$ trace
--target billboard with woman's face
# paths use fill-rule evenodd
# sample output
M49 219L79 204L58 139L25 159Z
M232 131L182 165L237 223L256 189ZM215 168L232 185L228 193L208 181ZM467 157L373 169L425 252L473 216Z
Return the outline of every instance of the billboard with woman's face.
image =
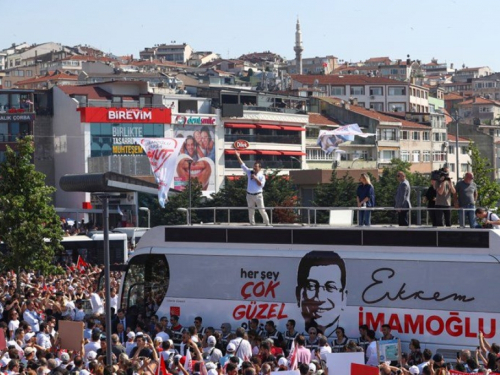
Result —
M177 138L184 138L185 140L178 157L174 179L174 189L181 191L187 188L189 180L189 160L192 160L191 167L191 179L196 179L201 183L203 192L211 193L215 191L215 147L214 130L209 126L187 125L176 128L173 135Z

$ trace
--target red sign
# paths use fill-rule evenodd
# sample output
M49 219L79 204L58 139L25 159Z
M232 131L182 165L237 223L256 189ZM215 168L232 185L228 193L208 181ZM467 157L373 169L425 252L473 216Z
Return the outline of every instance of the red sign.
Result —
M245 140L237 140L233 143L233 147L236 149L240 150L247 149L249 146L249 142Z
M351 375L379 375L379 368L377 367L369 366L360 364L352 363L351 364Z
M171 110L168 108L108 108L101 107L83 107L78 109L81 116L81 122L86 123L151 123L170 124L171 120Z

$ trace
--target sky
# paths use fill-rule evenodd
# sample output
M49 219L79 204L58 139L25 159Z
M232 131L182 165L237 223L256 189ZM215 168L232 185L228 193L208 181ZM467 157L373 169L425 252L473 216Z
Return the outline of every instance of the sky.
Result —
M387 56L393 59L405 59L409 53L411 59L429 63L433 56L441 62L454 63L455 68L464 65L468 67L488 66L497 72L500 68L500 51L495 40L500 0L329 0L320 2L311 0L255 0L251 1L203 0L90 0L77 2L64 0L29 0L20 10L19 3L11 0L0 0L2 15L0 38L0 50L14 43L41 43L51 41L69 45L86 44L117 55L133 55L138 58L141 49L163 43L187 43L199 51L213 51L225 58L236 58L245 53L271 51L289 59L294 58L295 24L299 16L303 36L304 58L331 55L345 61L355 62L374 57Z

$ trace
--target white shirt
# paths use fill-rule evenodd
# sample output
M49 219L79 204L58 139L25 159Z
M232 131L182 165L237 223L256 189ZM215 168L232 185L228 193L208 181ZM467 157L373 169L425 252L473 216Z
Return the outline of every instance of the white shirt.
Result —
M98 294L96 293L92 293L90 297L90 300L92 308L94 314L99 314L97 315L104 314L104 306L102 300Z
M158 332L155 337L156 339L156 337L160 337L163 341L164 342L170 339L169 335L166 333L162 331L160 332Z
M248 361L252 356L252 349L251 345L248 341L241 338L237 338L232 340L231 339L230 343L233 343L237 349L235 355L244 361Z
M84 346L85 353L90 353L88 352L93 351L97 352L97 350L101 348L100 341L94 342L95 341L91 341Z
M242 164L241 167L246 174L248 179L247 184L247 192L252 194L256 194L257 193L262 192L265 185L266 180L264 175L262 171L259 171L258 175L257 173L256 175L256 179L261 183L260 187L255 180L251 178L253 169L248 168L245 164Z
M72 312L71 317L73 321L83 321L85 317L85 311L84 313L83 309L76 309L76 308L72 310Z
M17 328L18 330L20 324L19 320L11 320L8 324L8 329L14 333Z
M135 342L131 342L127 341L125 344L125 350L127 355L130 356L131 353L134 348L135 346L136 348L136 344Z
M35 310L31 311L27 309L26 309L23 314L23 320L24 320L31 326L32 330L32 332L38 332L40 331L39 324L40 319L38 314Z
M365 364L373 366L377 366L379 365L379 361L377 351L377 343L376 341L372 341L368 346L366 350L367 363Z
M111 308L114 308L115 313L117 313L118 307L118 295L115 295L115 297L110 297L110 304Z
M48 349L52 347L49 334L42 332L40 332L37 336L36 343L37 341L37 344L45 349Z

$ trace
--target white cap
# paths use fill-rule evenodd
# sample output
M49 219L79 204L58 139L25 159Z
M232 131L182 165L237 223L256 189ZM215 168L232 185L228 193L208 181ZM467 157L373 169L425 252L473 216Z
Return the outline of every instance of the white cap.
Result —
M288 366L288 362L286 358L285 357L281 357L278 362L278 366L286 366L286 367Z
M207 371L207 375L218 375L217 370L215 369L211 369Z
M35 334L34 332L29 332L27 333L26 333L24 337L24 341L27 343L32 338L36 335Z
M234 352L236 350L236 346L232 343L229 343L227 346L226 351L229 352Z
M411 366L409 369L410 374L415 375L421 374L420 373L420 371L418 367L416 366Z
M131 339L135 338L136 334L135 336L135 333L132 331L128 333L127 336L130 340Z
M207 370L211 370L213 369L215 370L217 366L216 365L214 362L206 362L206 364L205 365Z
M216 343L216 338L213 336L209 336L207 339L207 343L210 345L215 345Z
M94 351L89 351L87 354L87 358L88 360L92 360L96 358L97 357L97 353Z
M316 371L316 365L313 363L309 363L309 371L311 371L315 373Z

